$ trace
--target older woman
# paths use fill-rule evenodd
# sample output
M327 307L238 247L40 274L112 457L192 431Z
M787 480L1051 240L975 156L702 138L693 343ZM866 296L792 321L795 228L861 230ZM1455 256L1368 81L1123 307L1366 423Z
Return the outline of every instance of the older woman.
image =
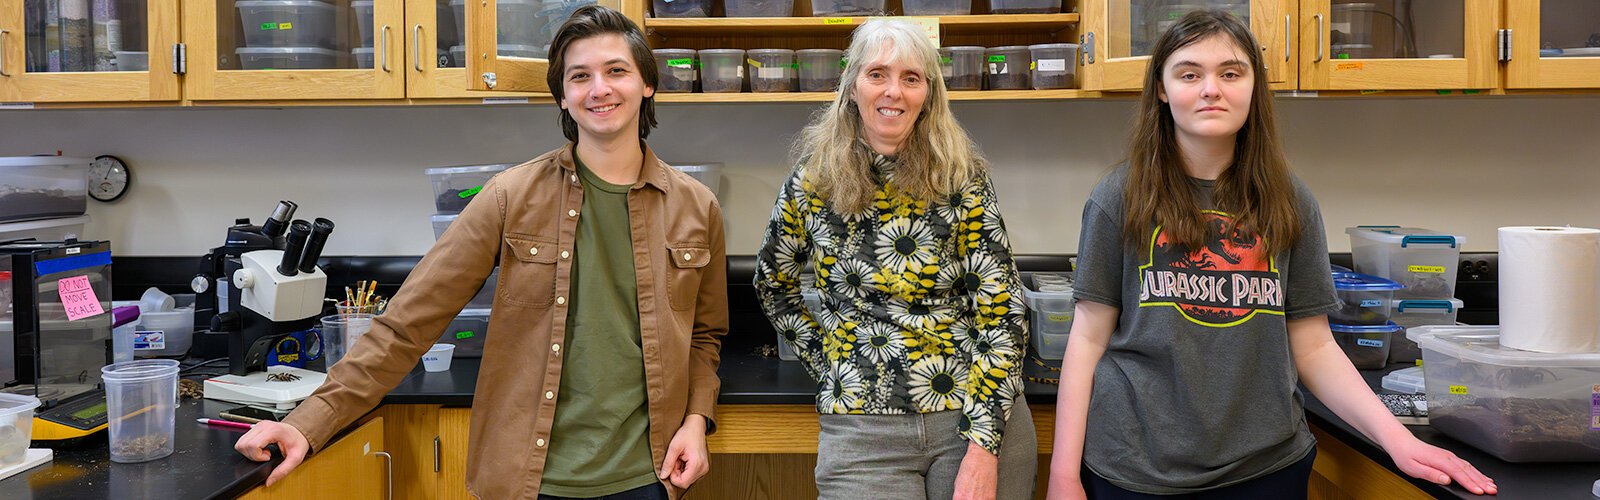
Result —
M1021 362L1026 344L1019 280L985 162L949 109L936 50L919 28L903 21L873 20L855 30L837 97L803 132L795 148L799 162L780 191L760 255L755 284L769 319L799 355L818 386L817 404L821 427L816 482L823 499L902 498L1031 498L1035 472L1037 437L1022 394ZM804 268L814 271L823 306L815 316L802 307L799 276Z

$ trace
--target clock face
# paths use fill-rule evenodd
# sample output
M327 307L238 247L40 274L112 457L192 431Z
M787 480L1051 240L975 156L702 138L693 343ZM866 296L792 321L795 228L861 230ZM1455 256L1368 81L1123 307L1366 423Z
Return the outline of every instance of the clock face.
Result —
M88 172L88 194L96 200L107 202L115 200L125 194L130 182L131 174L126 164L116 157L107 155L96 158Z

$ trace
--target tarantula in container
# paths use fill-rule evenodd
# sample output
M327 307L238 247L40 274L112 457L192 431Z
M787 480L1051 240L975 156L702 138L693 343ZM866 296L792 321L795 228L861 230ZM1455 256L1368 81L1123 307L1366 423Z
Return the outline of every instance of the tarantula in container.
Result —
M274 382L291 382L299 380L301 377L295 374L286 372L281 372L279 373L275 373L269 374L266 378L267 381Z

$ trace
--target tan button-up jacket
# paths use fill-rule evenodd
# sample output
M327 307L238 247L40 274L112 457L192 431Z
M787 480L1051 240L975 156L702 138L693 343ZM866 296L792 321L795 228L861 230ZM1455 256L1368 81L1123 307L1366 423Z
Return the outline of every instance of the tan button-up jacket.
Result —
M497 263L501 270L473 404L467 463L468 489L485 499L537 498L560 387L574 242L583 196L570 144L503 172L487 183L422 260L353 350L329 371L328 381L284 420L305 434L314 450L320 450L334 434L374 407L413 367L480 287ZM646 146L641 174L628 196L649 417L649 441L658 473L669 443L688 413L712 419L720 385L717 373L721 337L728 331L725 246L720 206L708 188L661 162ZM683 493L666 484L673 499Z

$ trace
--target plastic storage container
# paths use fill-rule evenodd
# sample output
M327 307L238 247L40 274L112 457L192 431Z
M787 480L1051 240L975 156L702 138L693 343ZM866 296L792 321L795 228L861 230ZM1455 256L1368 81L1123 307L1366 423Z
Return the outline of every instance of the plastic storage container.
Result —
M673 165L673 167L698 181L709 188L715 195L719 188L724 166L722 163L702 163L700 164L687 164Z
M843 69L843 63L844 51L836 49L803 49L795 52L799 68L799 90L806 92L831 92L836 91L839 85Z
M436 240L442 236L449 226L460 214L436 214L431 216L432 226L435 234Z
M541 58L546 57L547 53L545 49L538 47L523 45L509 45L503 44L497 46L497 55L502 56L506 56L532 58ZM465 67L466 49L464 45L456 45L449 49L451 64L455 67Z
M659 18L707 17L711 14L712 4L711 0L652 0L653 16Z
M1369 44L1332 44L1330 47L1331 59L1369 59L1374 58L1373 46Z
M1405 394L1420 394L1426 392L1425 379L1422 367L1411 367L1393 371L1385 375L1381 380L1381 388Z
M707 93L733 93L740 92L743 84L745 68L745 51L741 49L703 49L698 51L698 55L701 66L701 91Z
M1404 285L1405 289L1397 292L1394 298L1411 299L1453 299L1460 256L1460 246L1466 242L1465 238L1426 229L1389 226L1359 226L1345 229L1351 238L1352 255L1356 272L1387 278Z
M336 48L336 18L335 7L331 4L315 0L248 0L236 2L245 36L245 45L252 48L275 47L313 47Z
M1431 427L1508 462L1557 462L1600 461L1600 426L1595 421L1600 379L1600 353L1547 354L1500 347L1498 326L1426 326L1409 329L1407 337L1422 347Z
M350 3L356 19L359 36L359 47L374 47L373 22L373 18L374 0L357 0Z
M1334 273L1333 278L1336 294L1342 302L1341 309L1329 314L1329 322L1348 325L1381 325L1389 322L1391 315L1391 302L1397 290L1403 288L1399 284L1383 278L1357 273Z
M249 47L236 49L243 70L332 69L336 67L338 53L328 49L312 47Z
M115 51L114 54L116 66L118 71L148 71L149 67L148 52L138 51Z
M1021 13L1057 13L1061 11L1061 0L993 0L990 4L990 12L996 14Z
M1392 320L1401 327L1407 329L1421 326L1444 325L1455 325L1458 313L1465 303L1459 299L1435 300L1402 299L1391 301ZM1413 362L1421 358L1421 352L1417 344L1409 340L1402 334L1395 335L1391 347L1390 362Z
M903 5L904 14L908 16L932 16L955 15L966 15L972 13L971 0L904 0Z
M988 48L985 52L985 58L987 62L987 83L986 88L990 90L1025 90L1031 88L1030 68L1031 60L1031 53L1027 46L1003 46Z
M1330 324L1334 339L1357 369L1380 369L1386 366L1388 362L1391 335L1402 330L1399 326L1390 322L1382 325L1352 325Z
M32 418L40 402L36 397L14 394L0 393L0 469L20 464L25 460L25 454L30 444Z
M698 71L696 67L696 52L692 49L654 49L653 53L656 60L659 77L658 84L655 90L659 92L676 93L684 93L693 92L695 83L698 79Z
M752 49L747 52L746 64L752 92L793 92L797 87L797 72L794 59L795 51L788 49Z
M1073 289L1071 280L1065 274L1045 273L1035 273L1032 277L1032 286L1024 288L1023 293L1025 305L1028 310L1032 350L1039 358L1047 360L1062 360L1072 324L1074 310Z
M523 45L541 47L549 43L553 30L549 28L550 14L559 7L562 2L550 2L556 5L546 5L534 0L497 0L496 16L497 34L496 43L502 45ZM467 31L465 27L465 0L452 0L450 3L453 13L456 31L464 38Z
M1076 73L1079 45L1069 43L1034 44L1028 47L1032 61L1032 85L1035 90L1077 88Z
M175 416L178 403L177 384L179 368L177 360L136 360L104 366L101 371L107 398L107 417L109 429L110 460L120 463L138 463L165 457L173 453Z
M493 176L513 166L513 164L488 164L484 165L471 165L431 168L424 170L432 184L436 210L441 214L452 214L460 212Z
M185 355L192 344L194 328L194 312L192 306L165 312L142 310L139 319L139 325L136 330L134 340L134 352L137 357L164 357Z
M793 15L794 5L793 0L725 0L724 9L726 17L789 17Z
M1330 39L1347 44L1363 44L1370 48L1371 36L1373 25L1373 14L1376 9L1376 3L1334 3L1330 6L1329 19Z
M374 68L375 62L375 49L372 47L357 48L352 50L352 55L356 68L361 69L370 69Z
M953 46L939 49L941 60L941 71L947 90L979 90L983 88L986 65L985 60L986 48L975 46Z
M812 16L817 17L848 16L863 16L882 15L886 13L885 0L812 0Z
M92 160L84 158L49 156L30 157L0 157L0 222L18 221L83 215L86 211L88 179L88 170Z
M439 338L438 343L455 345L454 357L482 357L487 335L487 329L489 325L490 309L486 308L478 309L464 309L456 316Z
M86 215L83 216L4 223L0 223L0 241L11 241L31 238L38 241L61 241L71 238L80 238L83 234L83 227L91 218Z

